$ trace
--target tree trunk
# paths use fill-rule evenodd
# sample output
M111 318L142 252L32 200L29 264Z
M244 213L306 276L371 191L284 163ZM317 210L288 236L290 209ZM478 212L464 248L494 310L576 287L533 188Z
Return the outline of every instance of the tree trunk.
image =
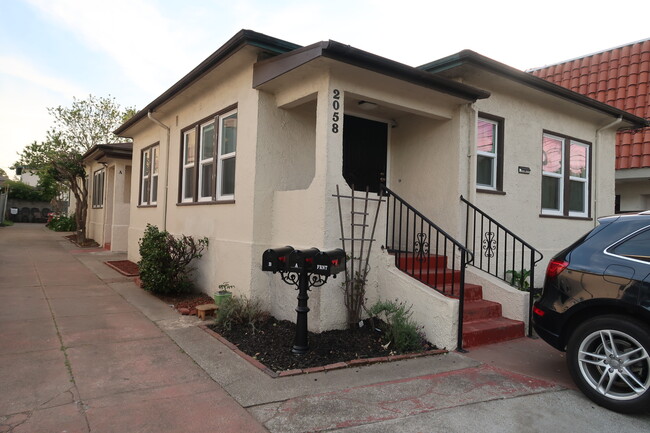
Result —
M73 179L69 179L69 185L76 199L75 208L75 220L77 229L76 233L77 243L82 246L86 240L86 227L87 205L87 189L85 185L84 179L80 179L76 177L71 178Z

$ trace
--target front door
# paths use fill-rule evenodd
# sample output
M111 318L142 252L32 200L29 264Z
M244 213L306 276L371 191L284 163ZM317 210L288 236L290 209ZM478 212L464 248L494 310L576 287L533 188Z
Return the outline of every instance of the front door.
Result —
M374 121L345 114L343 130L343 175L348 185L358 191L365 191L367 187L370 192L379 192L380 179L386 177L387 159L387 147L388 127L386 123Z

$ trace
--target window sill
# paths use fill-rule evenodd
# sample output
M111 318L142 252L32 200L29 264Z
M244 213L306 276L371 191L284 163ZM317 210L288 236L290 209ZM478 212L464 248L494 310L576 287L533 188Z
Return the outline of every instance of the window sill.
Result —
M231 204L235 204L235 200L234 199L232 200L211 201L189 202L180 202L176 203L176 206L191 206L210 205Z
M567 220L586 221L593 221L593 218L589 217L578 217L570 216L558 215L540 214L539 217L542 218L563 219Z
M137 208L153 208L157 207L157 204L140 204L142 205L138 205Z
M477 186L476 191L478 193L483 193L497 195L506 195L506 192L504 191L487 189L479 188Z

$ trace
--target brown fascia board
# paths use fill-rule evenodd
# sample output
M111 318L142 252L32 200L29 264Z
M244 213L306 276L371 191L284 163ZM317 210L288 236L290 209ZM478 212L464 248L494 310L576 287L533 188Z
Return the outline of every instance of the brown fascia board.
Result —
M331 40L320 42L268 59L258 62L254 67L253 87L255 88L319 57L328 58L418 85L429 88L467 100L474 101L490 97L490 92L457 82L359 49Z
M650 125L650 121L596 100L528 73L509 66L489 58L470 50L464 50L460 52L423 65L418 68L436 74L468 64L489 71L542 91L618 118L622 118L634 126L629 129L639 129Z
M120 159L132 159L132 143L114 143L112 144L99 144L92 147L82 156L82 161L94 160L98 160L105 157Z
M269 53L276 54L284 53L301 47L301 46L279 39L249 30L241 30L222 46L166 91L155 99L131 118L115 130L114 134L119 136L125 131L160 106L172 98L191 84L206 74L225 60L245 46L250 45L260 48Z

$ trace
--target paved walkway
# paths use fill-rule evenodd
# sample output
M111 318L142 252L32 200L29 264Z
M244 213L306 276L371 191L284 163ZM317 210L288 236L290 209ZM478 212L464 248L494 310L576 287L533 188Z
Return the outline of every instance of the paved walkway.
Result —
M202 323L195 317L179 316L175 311L103 263L107 260L122 260L126 256L101 250L77 249L60 235L38 225L20 224L0 230L0 432L122 432L280 432L464 432L473 430L487 432L545 432L569 430L573 432L634 432L650 430L650 413L628 417L600 409L573 388L561 354L538 340L524 339L476 349L465 355L454 353L403 361L272 379L196 325Z
M120 432L262 432L267 430L186 354L154 323L120 293L121 285L134 286L132 279L124 278L96 259L102 255L78 251L58 233L54 233L38 225L18 224L12 227L0 228L0 410L0 432ZM152 302L158 301L145 293L139 293Z

